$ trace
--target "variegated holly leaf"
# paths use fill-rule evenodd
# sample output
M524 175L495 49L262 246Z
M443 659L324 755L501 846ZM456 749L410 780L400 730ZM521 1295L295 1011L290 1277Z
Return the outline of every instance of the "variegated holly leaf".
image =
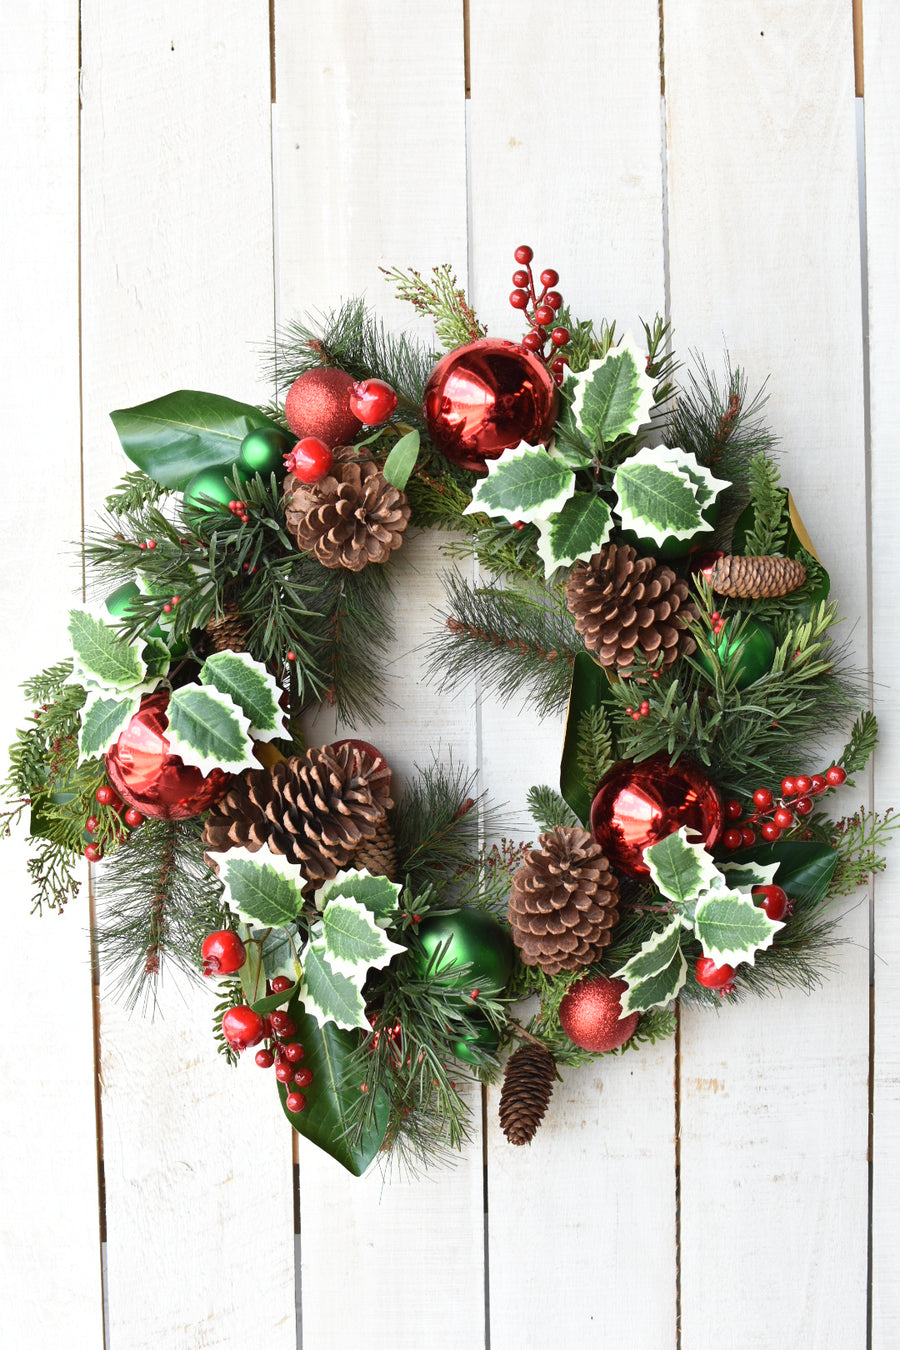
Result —
M306 1013L313 1017L321 1027L329 1021L346 1030L357 1028L369 1030L360 984L350 977L335 970L331 965L324 940L316 939L305 949L303 956L303 974L299 997Z
M681 949L681 921L676 917L665 929L655 934L643 944L639 952L613 976L623 980L629 985L621 1000L621 1016L664 1006L678 995L687 978L687 964Z
M253 853L245 849L234 849L222 854L210 853L219 863L219 876L225 888L223 901L243 922L265 928L284 927L293 921L302 908L306 877L301 869L281 855L274 854L266 849Z
M629 333L619 345L610 349L604 358L591 362L585 370L574 374L565 384L573 391L572 414L579 430L592 443L610 444L622 435L632 434L649 421L652 408L654 381L646 372L647 357Z
M369 969L379 969L388 964L393 957L407 951L406 947L389 939L365 905L354 899L338 896L325 905L322 918L324 943L329 963L336 972L357 978L361 988Z
M234 773L257 765L251 754L253 744L249 734L249 721L230 697L213 688L187 684L171 693L167 711L168 727L166 733L172 753L181 757L186 764L198 766L205 775L217 767Z
M200 672L200 679L204 686L212 687L229 696L249 720L251 736L256 740L268 741L284 734L283 717L279 704L280 690L276 681L263 664L255 660L247 652L220 651L207 658Z
M539 522L539 536L537 551L544 564L546 577L550 577L558 568L570 566L579 559L588 559L607 542L612 528L612 512L606 501L591 493L577 492L565 504L561 510L548 520Z
M771 945L778 930L785 926L781 922L770 920L763 909L755 905L750 897L738 891L718 890L709 893L698 902L694 916L696 936L702 944L704 955L710 957L719 965L727 964L733 967L742 962L755 963L755 954Z
M315 892L315 905L321 912L332 899L340 897L356 900L377 916L385 916L396 910L402 888L400 884L390 881L386 876L374 876L364 869L352 869L339 873Z
M676 447L645 447L619 465L614 475L613 486L618 498L617 510L624 528L662 544L668 538L689 539L710 524L701 513L712 497L729 485L726 481L717 479L696 460L695 456Z
M90 691L88 699L82 711L79 738L79 763L106 753L138 710L142 696L140 691L108 696L99 691Z
M534 447L523 441L515 447L505 450L499 458L487 463L488 474L475 485L471 502L465 509L464 514L486 514L492 517L502 517L512 523L544 520L559 512L575 490L575 477L572 469L541 447Z
M144 666L136 646L124 640L115 629L84 609L74 609L70 611L68 628L75 656L73 678L82 683L89 683L109 691L123 691L132 689L144 680Z
M688 826L683 828L644 850L644 859L649 869L651 879L664 897L681 905L691 903L711 887L721 883L721 876L711 856L700 843L688 843Z

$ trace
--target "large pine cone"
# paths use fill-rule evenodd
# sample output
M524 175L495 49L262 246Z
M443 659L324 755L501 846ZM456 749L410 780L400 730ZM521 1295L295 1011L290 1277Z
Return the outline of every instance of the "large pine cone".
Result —
M410 517L410 508L405 494L388 483L375 462L338 459L329 474L310 488L289 475L285 483L285 504L287 525L302 550L312 552L323 566L358 572L371 563L384 563L400 545Z
M539 838L540 847L530 851L514 875L507 914L523 964L540 967L546 975L583 968L598 959L609 942L618 917L618 883L600 847L582 828L559 826Z
M509 1142L515 1145L522 1145L531 1141L545 1114L552 1094L555 1078L555 1062L549 1051L543 1045L528 1043L511 1055L506 1065L499 1103L499 1118L501 1127Z
M264 847L300 866L308 882L318 885L331 878L350 862L360 845L374 838L393 803L389 794L390 772L382 759L376 761L348 743L335 749L310 749L305 756L281 761L269 768L247 770L237 777L224 797L211 810L204 827L203 842L209 853L218 854L240 846L253 853Z
M668 666L682 653L690 653L697 645L684 630L682 618L697 616L696 607L688 598L688 582L677 579L671 567L656 564L655 558L641 556L629 545L606 544L588 563L579 562L566 585L566 602L587 648L603 666L630 673L637 648L654 665Z

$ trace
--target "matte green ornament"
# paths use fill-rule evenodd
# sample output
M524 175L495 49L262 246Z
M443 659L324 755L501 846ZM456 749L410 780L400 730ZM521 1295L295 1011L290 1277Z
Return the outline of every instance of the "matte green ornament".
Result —
M242 440L239 457L239 466L249 474L269 475L274 472L281 477L286 473L283 462L284 457L292 447L296 438L274 426L267 426L254 429Z
M741 626L735 637L731 636L735 626L732 621L728 621L720 633L712 637L719 663L734 668L732 663L738 660L736 688L743 689L758 680L770 670L776 649L775 639L768 626L750 616ZM699 649L694 657L710 676L714 676L713 664Z
M494 1056L499 1048L499 1033L486 1019L478 1017L470 1018L471 1030L453 1043L453 1052L457 1059L477 1066L483 1064L485 1056Z
M419 958L419 967L422 973L433 956L447 946L431 970L431 974L448 975L457 967L468 966L467 972L454 983L469 994L475 987L481 992L502 990L510 978L515 960L515 950L509 933L494 919L483 911L470 908L462 908L451 913L433 915L423 919L418 929L418 935L425 949L426 959Z
M229 503L235 499L234 483L228 480L233 479L235 468L241 482L246 481L246 473L241 466L218 466L204 469L194 476L184 490L184 501L198 509L212 511L208 503L200 500L201 497L212 498L222 506L227 507Z

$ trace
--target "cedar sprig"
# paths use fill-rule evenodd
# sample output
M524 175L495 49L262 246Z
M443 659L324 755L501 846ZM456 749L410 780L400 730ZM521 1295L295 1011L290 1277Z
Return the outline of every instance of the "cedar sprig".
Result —
M559 793L548 785L535 785L527 793L527 806L540 833L551 831L558 826L572 827L580 825L578 818Z
M429 317L433 320L436 336L447 351L485 336L488 330L477 318L449 263L432 267L430 281L426 281L416 269L380 268L388 282L393 284L397 298L410 303L418 313Z

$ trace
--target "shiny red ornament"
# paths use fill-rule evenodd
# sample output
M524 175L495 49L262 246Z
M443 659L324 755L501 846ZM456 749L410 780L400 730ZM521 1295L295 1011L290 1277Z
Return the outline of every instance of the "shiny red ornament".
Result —
M356 383L348 373L332 367L320 367L304 372L294 381L286 397L284 415L290 429L300 439L310 436L320 438L330 449L354 442L363 425L350 409L350 394Z
M446 457L461 468L476 472L485 472L487 461L497 459L503 451L524 441L535 445L548 440L557 414L558 396L554 380L544 361L517 344L501 339L482 338L449 352L435 367L425 387L424 414L431 438Z
M171 754L166 736L168 692L159 692L144 697L138 710L105 757L105 767L108 778L122 798L145 816L157 819L186 819L205 811L223 796L232 776L216 767L205 777L198 767L185 764L179 756Z
M725 814L719 794L697 766L682 757L673 767L663 754L639 763L624 761L616 765L601 782L591 807L591 830L610 862L629 877L647 876L650 870L644 860L644 850L687 825L692 842L698 839L708 848L712 848L720 838Z
M628 986L623 980L594 976L583 979L574 985L564 997L559 1008L559 1021L566 1035L580 1048L597 1053L605 1052L618 1048L630 1039L637 1025L639 1016L636 1011L621 1019L621 998Z

